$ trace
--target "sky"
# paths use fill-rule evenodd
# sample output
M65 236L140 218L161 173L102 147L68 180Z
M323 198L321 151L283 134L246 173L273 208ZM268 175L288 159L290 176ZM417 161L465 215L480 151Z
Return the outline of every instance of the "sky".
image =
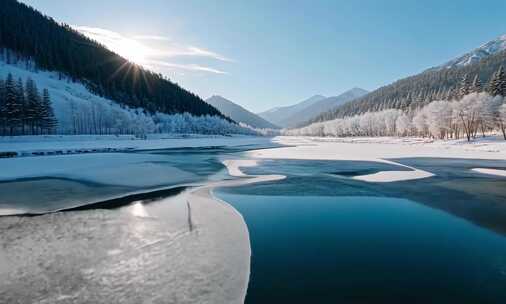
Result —
M355 86L371 90L445 62L505 33L506 0L488 0L482 3L465 0L358 0L340 1L230 0L226 1L190 0L181 1L155 0L95 0L79 1L57 0L21 0L59 21L67 23L127 58L165 75L175 82L205 99L213 95L220 95L237 103L254 112L260 112L273 107L293 104L317 94L333 97Z

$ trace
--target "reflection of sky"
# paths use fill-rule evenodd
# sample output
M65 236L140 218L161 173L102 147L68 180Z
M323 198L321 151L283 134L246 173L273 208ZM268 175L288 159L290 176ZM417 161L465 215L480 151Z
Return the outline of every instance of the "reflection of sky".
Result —
M436 208L469 220L481 226L488 228L506 235L506 206L504 202L506 198L506 178L482 174L472 171L474 167L493 168L506 168L506 161L496 160L478 160L427 158L413 158L411 159L395 159L396 162L433 173L435 176L417 180L383 183L372 183L351 179L352 176L386 170L400 170L395 166L379 163L348 161L312 161L290 160L263 161L256 167L243 169L248 174L268 174L280 172L288 177L284 180L270 183L262 183L233 188L224 188L217 191L250 195L289 196L293 197L302 196L331 196L335 197L350 196L364 196L404 198Z

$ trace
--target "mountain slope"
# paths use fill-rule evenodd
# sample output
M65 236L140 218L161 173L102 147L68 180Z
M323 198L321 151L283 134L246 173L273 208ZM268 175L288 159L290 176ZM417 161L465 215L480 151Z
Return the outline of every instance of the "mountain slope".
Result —
M235 103L220 96L215 95L207 99L206 98L206 102L211 105L217 109L223 114L231 118L235 121L244 123L252 127L262 129L276 129L280 128L273 124L253 113L236 104Z
M502 51L506 50L506 34L486 43L470 52L465 54L446 63L435 68L437 69L450 68L464 66L478 62L485 58L498 53Z
M268 121L276 125L284 127L288 117L297 113L319 101L327 97L320 95L315 95L311 97L294 105L290 106L278 107L268 110L264 112L258 113L259 116Z
M78 81L74 82L56 72L51 72L35 69L32 64L21 60L15 64L7 64L0 52L0 92L2 92L2 85L9 74L16 80L20 79L22 83L27 83L28 78L34 81L38 93L47 90L50 96L51 106L58 123L53 131L57 134L79 135L86 134L110 135L129 134L141 136L152 133L174 134L179 133L212 134L256 134L251 130L217 116L210 116L206 115L196 116L186 113L166 114L158 112L152 113L147 112L140 108L132 108L95 94ZM9 125L9 120L4 120L2 116L5 112L0 111L0 136L10 134ZM23 129L18 122L14 131L14 135L33 135L28 123ZM0 94L0 109L3 100Z
M67 75L74 81L79 81L85 84L89 90L98 95L115 101L133 108L140 107L150 112L160 112L170 114L186 112L197 116L206 115L222 116L220 112L206 103L196 95L189 92L159 74L154 73L128 61L96 42L87 38L67 25L61 25L32 8L15 0L2 0L0 12L0 49L4 54L6 49L16 52L14 57L30 58L43 70L54 71ZM7 51L6 60L7 64L20 58L14 58Z
M308 123L328 120L361 114L366 112L377 111L394 108L395 109L412 109L420 107L434 100L450 100L459 97L459 86L465 76L470 82L477 76L485 89L492 75L498 70L500 66L506 66L506 50L499 50L498 48L497 52L483 57L479 60L474 59L468 60L464 58L478 58L471 55L458 57L463 60L456 60L455 63L442 65L448 68L431 68L419 74L398 80L388 85L379 88L362 97L319 115ZM492 42L484 45L491 46L497 46L497 42L503 38L498 38Z
M360 88L353 88L337 96L329 97L318 101L314 103L308 107L293 114L286 118L283 122L284 125L288 127L295 127L304 123L310 120L320 114L324 112L328 111L345 103L351 101L364 95L369 92L365 90Z

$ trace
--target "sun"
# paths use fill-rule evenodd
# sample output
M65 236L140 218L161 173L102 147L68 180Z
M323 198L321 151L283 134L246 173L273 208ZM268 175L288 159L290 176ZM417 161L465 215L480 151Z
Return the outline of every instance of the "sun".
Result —
M147 63L147 57L149 56L150 52L149 48L148 48L137 41L132 39L124 38L117 42L117 45L114 47L116 52L121 56L130 61L134 63L139 65L143 65Z

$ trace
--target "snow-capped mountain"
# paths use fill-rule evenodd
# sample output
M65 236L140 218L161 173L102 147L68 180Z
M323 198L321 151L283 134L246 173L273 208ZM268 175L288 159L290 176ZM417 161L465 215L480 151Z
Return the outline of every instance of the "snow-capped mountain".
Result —
M493 55L506 49L506 34L505 34L493 40L488 42L477 48L471 51L442 65L437 67L438 69L457 67L464 66L478 62L487 57Z
M311 97L293 105L289 106L280 107L276 107L257 114L264 119L282 127L286 126L286 122L289 121L290 116L309 107L315 103L327 97L320 95L315 95Z
M275 125L255 114L229 100L228 100L221 96L216 95L207 99L206 102L211 105L217 109L223 114L229 117L235 121L243 123L255 128L264 129L279 129L279 127Z

